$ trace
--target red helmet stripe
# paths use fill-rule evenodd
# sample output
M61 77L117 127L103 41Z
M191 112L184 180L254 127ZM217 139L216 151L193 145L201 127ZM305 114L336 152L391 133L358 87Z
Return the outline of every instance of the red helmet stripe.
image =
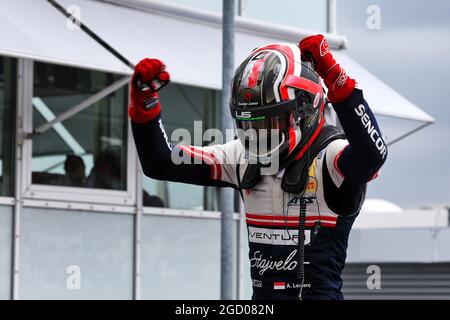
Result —
M322 92L322 87L316 83L305 78L299 77L293 75L289 75L285 81L285 85L288 87L292 87L308 91L309 92L315 96L318 92Z
M302 158L305 152L306 152L313 142L317 137L321 130L324 124L324 119L323 117L319 124L308 143L302 148L295 158L295 160L298 160Z
M258 48L256 52L267 50L276 50L281 52L286 55L287 69L286 75L290 75L294 73L294 53L293 53L291 48L287 45L285 44L275 43L273 44L269 44L265 46ZM286 77L285 79L281 84L280 86L281 100L289 100L288 88L287 88L285 83L286 81Z
M249 76L248 82L248 86L249 88L253 88L256 86L259 75L261 71L261 68L264 63L270 55L268 54L265 55L265 56L255 62L252 68L252 70Z
M280 45L280 49L288 56L287 63L287 75L291 75L294 74L294 70L295 68L294 63L295 59L294 58L294 54L292 50L289 46L285 45ZM283 100L288 100L290 99L288 91L288 87L286 86L286 82L287 78L286 76L280 87L281 95Z
M310 139L303 147L299 152L295 158L295 160L298 160L302 158L305 153L306 152L317 137L319 134L325 122L325 118L322 115L321 117L320 122L312 135ZM320 112L321 116L323 113L324 107L325 106L323 102L321 108Z

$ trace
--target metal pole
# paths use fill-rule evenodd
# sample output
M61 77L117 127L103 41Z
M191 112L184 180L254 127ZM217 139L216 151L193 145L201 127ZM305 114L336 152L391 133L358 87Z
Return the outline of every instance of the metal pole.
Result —
M233 261L234 253L233 240L235 235L234 230L233 211L234 213L234 191L229 188L222 188L220 191L219 206L221 213L221 300L228 300L233 299L233 272L234 274ZM226 129L233 129L233 123L229 111L229 104L231 93L231 85L234 69L234 41L235 9L235 0L223 0L223 34L222 51L223 57L222 80L221 122L221 128L225 138Z
M134 292L133 296L134 300L141 300L141 225L143 210L143 175L139 160L136 159L137 170L136 185L136 212L134 218L134 270L134 276L133 280L134 286Z
M20 296L19 294L20 268L20 253L21 231L21 220L23 204L23 190L22 190L24 158L23 159L24 149L24 137L23 132L25 125L25 110L32 98L32 87L33 61L26 59L18 59L17 103L15 147L15 202L13 218L12 258L11 296L11 300L18 300Z
M336 0L328 0L327 3L327 32L331 34L337 34L337 7Z
M237 261L236 266L237 264L237 278L236 283L237 289L236 287L237 300L244 300L244 259L246 259L244 254L245 248L245 243L247 240L245 236L246 232L245 227L246 227L245 214L245 208L242 199L240 199L238 227L237 238Z

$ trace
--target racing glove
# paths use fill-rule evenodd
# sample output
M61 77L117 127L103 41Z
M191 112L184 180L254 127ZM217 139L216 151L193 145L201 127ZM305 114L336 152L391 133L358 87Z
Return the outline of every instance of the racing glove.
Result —
M301 51L302 59L313 63L315 71L324 79L325 84L328 89L328 100L333 103L337 103L345 101L350 96L354 89L356 84L355 80L349 77L341 66L335 61L329 48L328 42L322 34L306 37L300 41L299 46Z
M159 116L161 111L158 91L170 82L170 75L165 69L164 63L157 59L151 59L145 58L136 65L131 81L130 102L128 113L132 121L136 123L146 123L154 119Z

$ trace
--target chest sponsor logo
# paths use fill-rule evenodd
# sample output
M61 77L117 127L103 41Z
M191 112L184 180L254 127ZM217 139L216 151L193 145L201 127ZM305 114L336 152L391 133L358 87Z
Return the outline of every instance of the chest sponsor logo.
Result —
M310 179L307 185L306 193L307 192L313 193L316 192L317 188L317 183L314 179Z
M301 201L302 197L300 196L294 196L289 198L288 206L300 206ZM305 201L307 206L308 205L313 204L315 199L315 197L311 196L304 196L303 198Z
M249 226L248 231L249 241L252 243L268 244L277 245L298 245L298 230L278 229L273 229L261 228L253 227ZM309 245L311 238L311 234L310 230L305 230L305 245Z
M267 258L263 255L261 251L255 251L253 256L250 260L250 264L251 268L259 269L258 274L262 276L267 270L286 271L294 271L299 263L295 259L296 253L297 255L297 250L293 250L285 259L277 260L273 260L272 255ZM304 262L305 265L309 264L309 262Z

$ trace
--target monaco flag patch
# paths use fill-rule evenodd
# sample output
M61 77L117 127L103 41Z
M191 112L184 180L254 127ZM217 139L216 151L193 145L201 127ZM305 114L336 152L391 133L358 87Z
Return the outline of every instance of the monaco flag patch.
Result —
M284 290L286 288L285 283L286 282L274 282L274 290Z

